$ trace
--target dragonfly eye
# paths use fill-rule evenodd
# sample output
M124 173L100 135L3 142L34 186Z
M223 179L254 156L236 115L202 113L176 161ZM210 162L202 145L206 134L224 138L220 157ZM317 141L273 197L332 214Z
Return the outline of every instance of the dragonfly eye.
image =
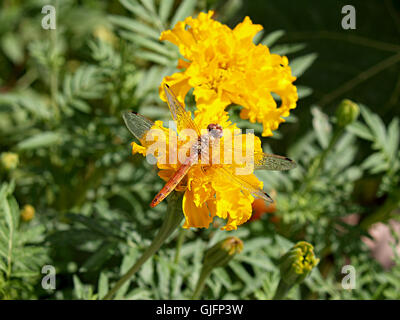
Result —
M218 124L209 124L207 127L207 129L211 136L218 139L222 137L223 135L223 131L222 127Z

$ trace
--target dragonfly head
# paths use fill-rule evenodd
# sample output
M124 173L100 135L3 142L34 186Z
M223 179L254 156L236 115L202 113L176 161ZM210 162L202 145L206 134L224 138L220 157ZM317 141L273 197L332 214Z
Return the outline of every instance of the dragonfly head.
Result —
M212 137L216 139L220 139L223 135L223 131L222 127L218 124L209 124L207 127L207 129L209 133L211 136Z

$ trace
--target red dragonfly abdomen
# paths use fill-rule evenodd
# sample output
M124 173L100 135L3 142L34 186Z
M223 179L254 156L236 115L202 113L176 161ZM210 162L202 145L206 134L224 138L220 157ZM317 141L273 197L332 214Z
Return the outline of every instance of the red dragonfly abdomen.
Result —
M154 198L150 204L150 207L154 207L156 206L168 196L175 188L185 176L191 167L193 163L194 162L189 159L185 163L181 165L177 171L174 174L168 181L165 185Z

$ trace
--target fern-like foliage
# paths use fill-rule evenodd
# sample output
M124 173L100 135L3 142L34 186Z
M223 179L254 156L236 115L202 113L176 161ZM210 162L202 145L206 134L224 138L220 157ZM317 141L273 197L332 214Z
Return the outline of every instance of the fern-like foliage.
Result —
M14 184L2 183L0 190L0 295L1 299L31 298L37 281L41 273L41 267L45 264L47 256L47 251L43 243L44 226L38 224L31 226L24 225L20 220L20 213L18 204L13 195Z

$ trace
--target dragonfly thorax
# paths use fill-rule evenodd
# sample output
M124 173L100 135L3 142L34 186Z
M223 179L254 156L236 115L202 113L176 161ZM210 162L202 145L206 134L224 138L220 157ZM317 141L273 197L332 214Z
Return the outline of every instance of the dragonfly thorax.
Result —
M223 136L223 131L222 127L218 124L209 124L207 127L207 133L200 136L197 142L192 147L195 153L199 154L199 155L203 153L208 154L208 148L212 145Z
M209 133L210 136L215 139L220 139L223 135L223 131L222 127L218 124L209 124L207 127L207 129Z

